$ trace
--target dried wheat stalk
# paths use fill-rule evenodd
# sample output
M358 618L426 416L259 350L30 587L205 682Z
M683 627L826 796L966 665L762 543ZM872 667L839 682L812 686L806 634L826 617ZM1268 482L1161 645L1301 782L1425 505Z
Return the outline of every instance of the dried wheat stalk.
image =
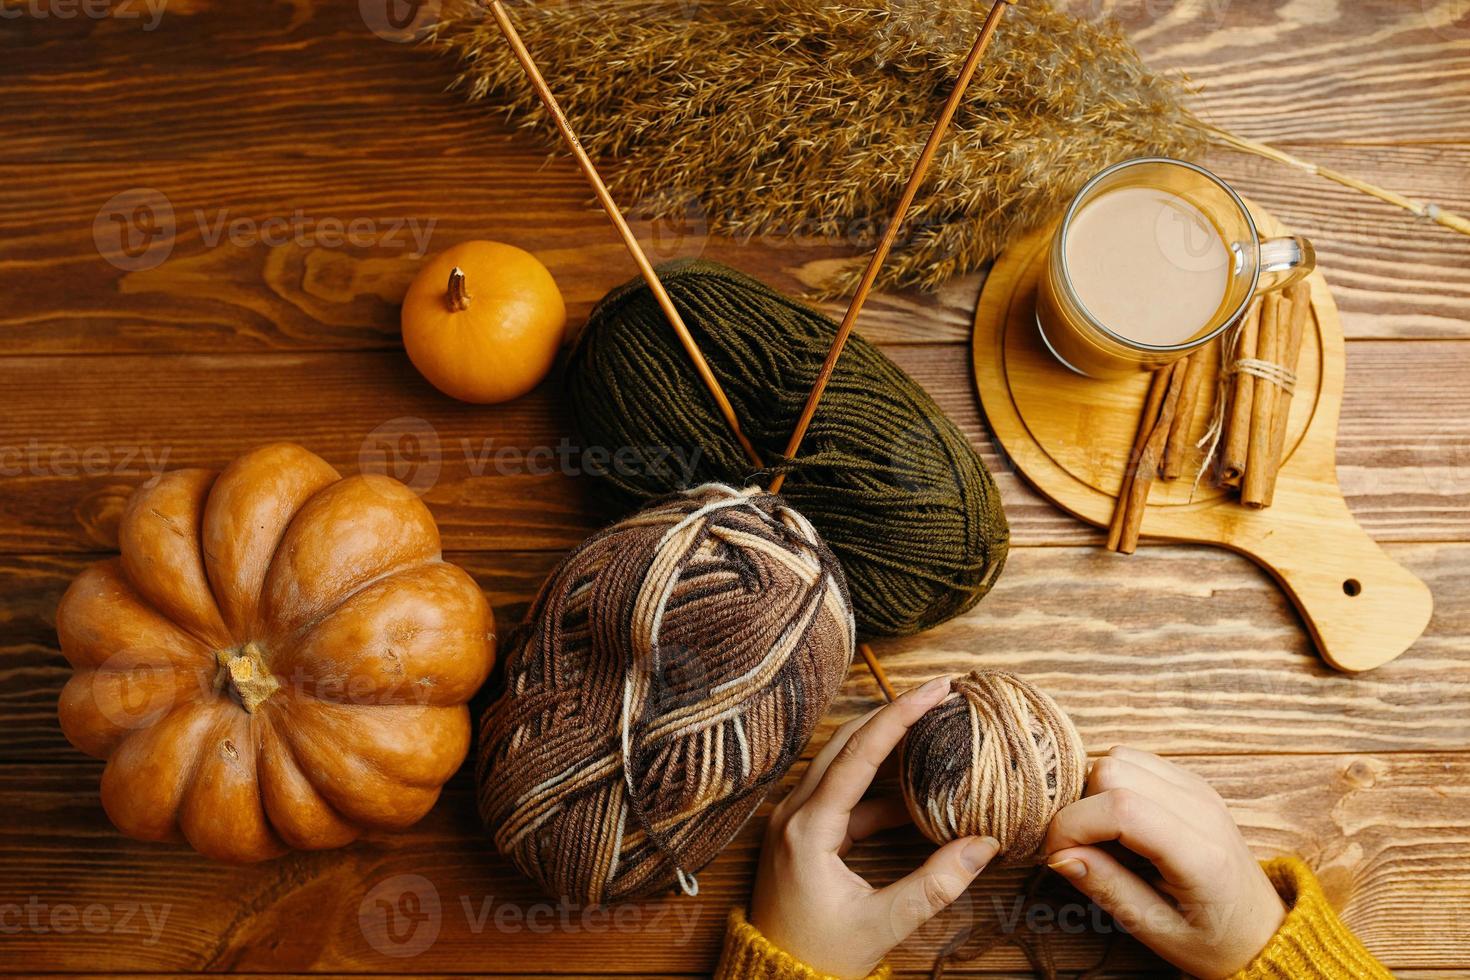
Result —
M513 3L516 21L580 135L595 155L615 161L611 183L619 198L650 217L684 215L694 200L714 232L733 236L810 235L869 247L900 193L989 4L986 0L941 4L928 0L568 0L558 3ZM1084 21L1030 0L1015 7L964 102L879 285L933 288L992 259L1009 240L1052 216L1087 178L1114 161L1150 154L1188 155L1201 147L1203 132L1181 103L1182 81L1147 70L1119 28ZM447 0L432 40L463 59L458 83L472 100L491 100L545 139L554 133L519 67L478 0ZM833 295L849 289L860 271L856 267L828 284Z

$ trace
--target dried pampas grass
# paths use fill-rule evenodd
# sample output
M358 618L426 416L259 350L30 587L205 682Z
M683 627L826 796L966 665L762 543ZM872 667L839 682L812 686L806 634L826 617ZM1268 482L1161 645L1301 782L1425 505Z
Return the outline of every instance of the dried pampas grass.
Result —
M650 217L684 216L693 200L715 232L734 236L773 235L817 236L869 246L898 196L985 15L991 0L705 0L566 0L512 6L519 27L575 127L594 154L610 160L613 191ZM953 126L879 285L934 287L991 259L1011 239L1053 216L1088 177L1116 161L1147 154L1187 155L1200 147L1204 135L1181 103L1181 82L1149 71L1119 29L1088 22L1028 0L1011 10ZM463 59L459 84L472 100L492 100L549 140L553 131L506 44L478 0L446 0L432 40ZM832 293L849 288L858 271L830 283Z

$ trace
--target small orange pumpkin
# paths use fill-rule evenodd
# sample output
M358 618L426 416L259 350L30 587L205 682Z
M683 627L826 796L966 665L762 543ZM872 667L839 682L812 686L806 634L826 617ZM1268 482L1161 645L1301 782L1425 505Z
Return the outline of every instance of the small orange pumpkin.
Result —
M456 399L477 404L501 403L528 393L550 372L563 338L566 321L565 303L549 271L534 256L514 246L488 241L471 241L452 247L427 262L411 284L403 302L401 318L404 345L417 370L439 390Z
M199 469L174 470L133 493L119 525L121 556L84 569L63 597L57 616L61 650L75 671L60 695L59 720L72 745L107 762L101 781L102 804L112 821L127 835L144 840L184 839L205 856L237 862L258 861L288 850L341 847L368 830L406 828L425 814L465 757L471 736L467 702L486 678L493 661L493 616L481 590L467 572L442 560L438 530L428 510L411 490L386 476L342 476L321 458L294 444L274 444L241 456L221 473Z

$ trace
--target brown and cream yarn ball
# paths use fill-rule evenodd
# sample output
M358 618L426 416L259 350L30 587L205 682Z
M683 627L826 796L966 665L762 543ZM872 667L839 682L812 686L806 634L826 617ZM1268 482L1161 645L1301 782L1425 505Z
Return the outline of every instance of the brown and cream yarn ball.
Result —
M991 836L999 841L1001 863L1013 866L1033 861L1053 815L1082 796L1087 762L1079 736L1070 719L1047 694L1021 678L1003 671L978 671L952 681L953 694L911 728L902 747L901 770L903 792L912 820L927 837L940 844L965 836Z
M698 888L693 875L724 848L801 753L849 668L855 644L853 613L840 566L809 523L778 496L712 483L654 503L586 541L554 570L510 646L503 694L482 719L477 773L480 811L500 851L552 896L585 903L608 903L667 890L676 884L692 895Z

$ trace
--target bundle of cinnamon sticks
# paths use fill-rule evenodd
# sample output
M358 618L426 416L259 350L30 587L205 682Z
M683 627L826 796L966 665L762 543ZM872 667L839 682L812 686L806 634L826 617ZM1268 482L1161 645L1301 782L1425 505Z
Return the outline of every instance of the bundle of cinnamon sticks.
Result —
M1268 293L1243 324L1236 347L1223 440L1224 449L1218 474L1222 485L1240 488L1242 503L1253 510L1271 506L1283 452L1298 363L1311 306L1310 286L1302 281L1281 292Z
M1256 510L1270 506L1282 460L1298 361L1311 308L1310 287L1304 282L1258 299L1238 328L1225 336L1227 356L1221 360L1225 383L1217 385L1215 399L1223 399L1220 442L1223 449L1217 474L1221 485L1239 488L1242 504ZM1220 358L1218 341L1154 373L1109 531L1108 548L1128 555L1136 551L1149 494L1155 479L1174 480L1182 476L1196 413L1202 404L1209 408L1214 399L1203 398L1209 363Z

